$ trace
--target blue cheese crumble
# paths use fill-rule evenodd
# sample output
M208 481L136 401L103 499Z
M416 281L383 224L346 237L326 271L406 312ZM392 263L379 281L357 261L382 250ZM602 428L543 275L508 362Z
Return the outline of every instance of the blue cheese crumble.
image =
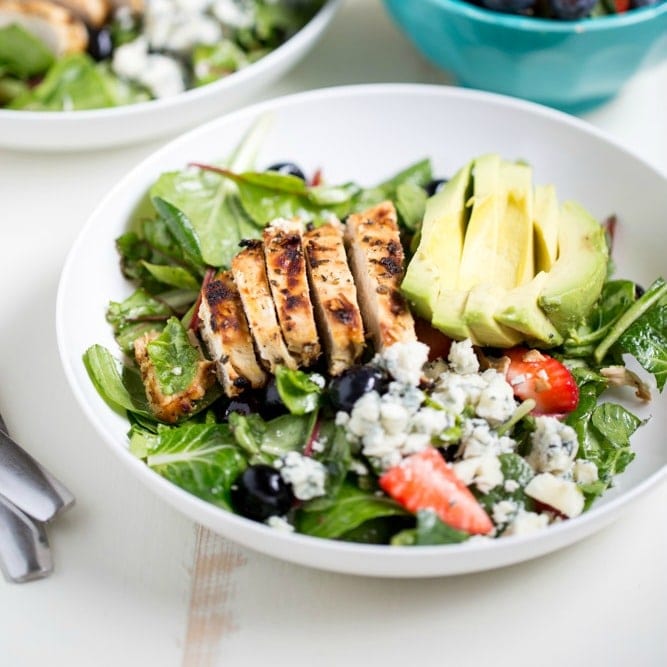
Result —
M324 465L315 459L303 455L296 451L290 451L276 461L275 465L285 483L290 484L294 495L297 499L305 501L325 494L326 474L326 469Z

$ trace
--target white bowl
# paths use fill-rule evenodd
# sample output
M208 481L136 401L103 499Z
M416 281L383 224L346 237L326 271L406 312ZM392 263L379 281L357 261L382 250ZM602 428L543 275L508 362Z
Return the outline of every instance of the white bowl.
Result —
M0 109L0 147L23 150L57 151L90 149L124 145L154 139L186 129L231 109L237 108L253 93L279 78L300 60L315 44L330 23L340 5L341 0L327 0L323 7L301 30L279 47L255 63L221 80L168 98L98 110L47 112Z
M637 456L613 489L586 514L529 536L445 546L402 548L353 544L287 534L236 516L198 499L157 475L127 450L127 421L111 411L94 390L81 361L84 350L96 342L117 349L104 316L108 300L119 300L132 291L119 272L113 240L123 232L132 211L160 172L184 167L189 161L210 161L225 155L255 119L270 111L276 121L262 149L258 167L280 160L294 160L309 172L321 166L329 183L353 180L370 185L421 157L432 157L436 174L448 175L472 157L487 152L498 152L508 158L525 158L534 166L536 182L556 184L560 198L576 198L600 218L615 212L620 221L616 237L617 274L647 284L663 271L667 232L662 216L667 207L667 182L663 176L588 125L560 113L520 101L484 93L440 87L412 85L373 85L323 90L286 97L228 115L175 140L134 169L108 195L85 226L70 253L60 283L57 307L57 330L60 355L75 396L104 441L136 476L177 509L213 530L248 547L290 561L319 568L362 575L412 577L454 574L493 568L535 557L575 542L608 524L631 502L667 476L667 453L663 435L667 428L664 397L658 397L649 408L654 417L632 439Z

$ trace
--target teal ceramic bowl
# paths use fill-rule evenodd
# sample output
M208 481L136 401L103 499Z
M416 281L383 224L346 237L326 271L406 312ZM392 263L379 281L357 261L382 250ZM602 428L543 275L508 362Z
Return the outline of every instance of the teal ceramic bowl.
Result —
M533 18L495 12L458 0L384 0L389 13L420 51L430 60L453 75L461 85L531 100L573 113L586 111L612 98L637 71L667 56L667 0L655 6L597 18L567 21Z

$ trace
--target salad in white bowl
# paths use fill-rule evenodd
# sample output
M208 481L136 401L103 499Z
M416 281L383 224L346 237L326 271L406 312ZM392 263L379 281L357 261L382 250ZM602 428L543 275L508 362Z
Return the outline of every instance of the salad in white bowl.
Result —
M641 404L667 380L667 286L660 276L645 289L612 273L613 218L600 225L580 203L559 200L555 186L535 182L531 165L492 153L473 157L446 180L434 172L430 159L420 159L374 187L326 181L326 164L310 175L289 161L255 167L264 124L261 120L226 161L191 164L159 176L126 232L115 240L122 273L135 289L126 299L110 301L106 315L120 351L93 344L83 356L90 379L109 406L128 417L129 450L153 471L206 502L275 529L335 540L402 546L440 545L527 535L580 516L599 498L634 459L630 438L643 421L605 391L615 387Z
M256 62L284 43L310 21L324 3L320 0L0 0L0 106L7 109L33 111L74 111L106 108L170 97L220 80Z

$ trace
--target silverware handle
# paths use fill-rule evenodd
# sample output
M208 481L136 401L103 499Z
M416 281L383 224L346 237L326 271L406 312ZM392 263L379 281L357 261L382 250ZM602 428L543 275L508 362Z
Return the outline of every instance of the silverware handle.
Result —
M8 581L20 583L42 578L51 573L53 569L52 559L47 536L44 526L40 523L34 522L25 514L6 500L0 496L0 568Z
M72 504L74 499L66 487L46 471L2 430L0 430L0 491L2 495L27 514L40 521L47 521L53 518L56 514Z

